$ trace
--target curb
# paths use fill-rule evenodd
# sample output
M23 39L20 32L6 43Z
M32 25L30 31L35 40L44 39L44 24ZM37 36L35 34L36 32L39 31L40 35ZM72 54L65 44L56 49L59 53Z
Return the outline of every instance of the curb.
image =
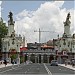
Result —
M66 65L66 67L63 63L63 65L59 64L59 65L67 68L73 70L75 70L75 67L70 66L72 67L67 67L71 65Z

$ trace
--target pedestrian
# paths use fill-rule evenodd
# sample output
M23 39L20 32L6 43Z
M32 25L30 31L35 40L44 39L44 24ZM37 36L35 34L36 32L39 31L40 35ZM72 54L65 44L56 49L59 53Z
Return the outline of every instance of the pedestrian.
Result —
M74 66L75 65L75 61L73 59L72 61L72 66Z
M5 61L4 59L5 68L7 64L7 63L6 59Z
M14 60L13 58L12 65L12 69L14 69Z
M67 60L65 60L65 66L67 66Z
M12 63L14 66L15 61L13 59Z

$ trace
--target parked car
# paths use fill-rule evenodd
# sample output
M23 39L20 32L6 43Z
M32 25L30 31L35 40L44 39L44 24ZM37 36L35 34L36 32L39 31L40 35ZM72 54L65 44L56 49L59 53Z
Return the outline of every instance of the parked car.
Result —
M57 60L52 60L50 66L58 66L58 64Z
M27 59L26 64L32 64L32 61L28 60Z

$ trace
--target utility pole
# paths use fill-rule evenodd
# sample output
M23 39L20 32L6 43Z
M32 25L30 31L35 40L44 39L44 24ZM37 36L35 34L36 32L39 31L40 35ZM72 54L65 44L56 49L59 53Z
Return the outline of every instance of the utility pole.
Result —
M40 27L39 30L39 44L40 42L41 36L40 38L41 34Z
M39 31L34 30L34 32L39 32L39 44L41 40L41 32L50 32L55 33L52 31L41 31L39 27Z
M39 27L39 31L35 31L34 29L34 32L39 32L39 42L40 44L40 40L41 32Z
M60 43L59 34L57 35L58 37L58 48L60 52Z

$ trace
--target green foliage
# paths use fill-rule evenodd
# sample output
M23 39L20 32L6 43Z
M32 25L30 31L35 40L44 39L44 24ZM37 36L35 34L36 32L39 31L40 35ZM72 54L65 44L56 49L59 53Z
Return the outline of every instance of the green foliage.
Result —
M18 57L16 56L18 55L14 54L9 57L12 59L16 59Z
M23 63L24 57L22 56L20 56L20 63Z
M2 18L1 17L0 24L0 50L1 52L2 45L1 38L4 38L8 31L8 26L7 28L6 23L4 23Z
M8 29L7 27L5 22L4 24L2 19L1 18L0 25L0 38L1 38L5 37L6 33L7 35Z

